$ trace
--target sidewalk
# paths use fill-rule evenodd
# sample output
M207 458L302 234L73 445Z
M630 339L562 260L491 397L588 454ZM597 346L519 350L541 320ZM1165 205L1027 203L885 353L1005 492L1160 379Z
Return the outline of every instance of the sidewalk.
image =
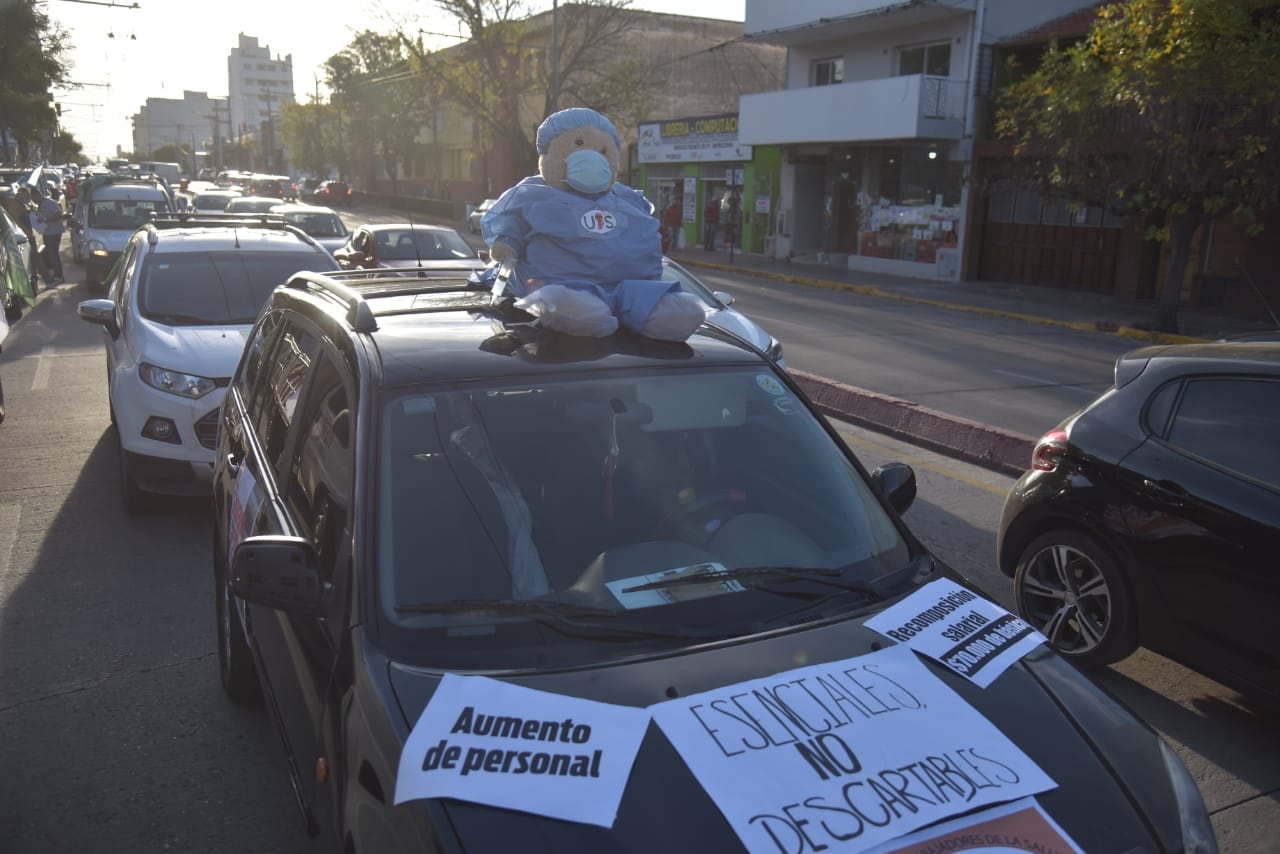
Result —
M687 266L760 276L809 286L837 289L879 297L1086 331L1109 332L1149 343L1190 343L1243 333L1276 329L1261 310L1257 323L1183 308L1179 315L1181 334L1156 333L1149 329L1154 310L1154 303L1124 303L1109 295L1047 286L980 281L950 282L854 271L835 266L780 260L758 255L734 252L731 263L729 250L710 251L694 248L672 250L669 256Z

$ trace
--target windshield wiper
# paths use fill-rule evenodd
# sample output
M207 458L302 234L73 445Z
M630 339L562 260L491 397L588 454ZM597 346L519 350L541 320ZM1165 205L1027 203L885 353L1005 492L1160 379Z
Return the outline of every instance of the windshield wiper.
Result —
M214 322L207 318L190 315L171 313L161 313L157 314L147 314L146 317L155 322L173 325L208 325Z
M640 622L629 620L614 622L623 612L592 606L552 600L502 600L468 599L403 605L396 608L396 612L423 614L524 615L569 635L599 639L651 637L689 639L721 638L730 633L718 628L704 631L679 626ZM599 618L601 622L577 619L582 617Z
M758 580L771 582L812 581L847 590L868 594L882 600L885 596L877 587L867 582L841 578L842 569L773 566L760 566L709 571L660 579L624 589L620 592L627 593L690 585L708 584L726 581Z

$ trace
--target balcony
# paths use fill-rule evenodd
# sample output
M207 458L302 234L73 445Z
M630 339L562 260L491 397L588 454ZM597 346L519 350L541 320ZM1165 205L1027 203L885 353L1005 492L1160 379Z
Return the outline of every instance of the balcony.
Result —
M739 141L746 144L794 144L814 142L866 142L915 139L957 141L962 137L965 103L968 89L966 81L922 75L911 75L831 85L784 90L741 96L739 111Z
M786 46L839 40L852 36L888 29L911 28L959 15L968 16L976 9L976 0L787 0L746 0L744 30L745 38Z

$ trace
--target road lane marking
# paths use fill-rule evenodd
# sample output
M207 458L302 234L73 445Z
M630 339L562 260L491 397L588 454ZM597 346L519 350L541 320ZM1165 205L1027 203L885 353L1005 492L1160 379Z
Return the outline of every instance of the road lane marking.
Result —
M8 576L11 567L13 550L16 545L21 515L21 503L6 503L0 505L0 582Z
M1017 379L1033 382L1039 385L1073 391L1092 397L1097 397L1097 392L1074 385L1060 382L1025 374L997 369L991 369L993 373Z
M52 357L57 355L54 346L43 346L40 354L37 358L37 366L32 382L31 391L43 390L47 388L52 364Z
M838 431L840 436L849 442L870 451L886 455L889 459L907 463L1002 497L1007 495L1009 488L994 485L962 473L948 467L939 465L924 457L900 454L897 450L889 446L874 442L844 431Z

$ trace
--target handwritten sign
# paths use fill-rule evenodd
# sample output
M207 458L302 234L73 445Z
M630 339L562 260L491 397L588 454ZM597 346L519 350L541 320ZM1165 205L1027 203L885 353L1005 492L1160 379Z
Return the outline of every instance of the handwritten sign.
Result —
M871 854L930 854L969 851L984 854L1017 854L1021 852L1035 852L1039 854L1085 854L1082 850L1039 805L1034 798L1025 798L1010 804L1003 805L923 830L875 849Z
M652 715L749 851L788 854L823 851L859 852L952 815L1054 788L1057 784L990 722L943 683L906 646L897 646L869 655L812 666L651 706Z
M1026 622L997 605L949 579L939 579L921 588L900 602L867 620L866 626L924 655L937 660L981 687L988 687L1003 671L1047 639Z
M613 822L635 757L649 721L648 711L548 693L487 678L446 675L407 739L399 762L394 803L423 798L448 797L609 828Z

